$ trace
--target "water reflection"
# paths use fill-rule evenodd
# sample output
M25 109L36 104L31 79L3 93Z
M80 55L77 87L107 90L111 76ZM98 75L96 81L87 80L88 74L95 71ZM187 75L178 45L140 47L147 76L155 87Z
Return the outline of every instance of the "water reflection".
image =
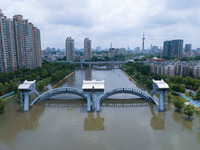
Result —
M67 82L66 82L69 87L73 87L75 84L75 74L71 75L71 76L67 78ZM57 87L62 86L66 86L66 84L61 85L63 84L60 85Z
M105 100L101 103L101 108L102 106L105 107L134 107L145 106L149 106L149 102L146 101L142 99L137 99L139 98L135 99L115 99L115 98L113 99L109 98Z
M166 113L164 112L159 112L158 110L158 115L156 115L155 110L152 105L150 105L150 109L152 114L151 123L151 127L155 130L165 130L165 119Z
M182 130L187 129L188 130L192 130L192 129L194 125L192 121L190 120L188 120L184 119L184 117L183 113L180 112L175 110L172 115L173 118L175 122L176 122L182 125Z
M88 69L84 69L85 76L85 80L92 80L92 72L91 68L86 68Z
M103 130L105 129L104 124L104 117L103 119L100 115L100 113L96 113L96 114L92 112L90 113L88 113L88 117L84 119L84 130L87 131L98 130L96 131Z
M197 140L200 144L200 131L197 135Z
M14 140L18 134L25 130L31 130L35 129L38 125L40 116L43 114L44 110L44 106L39 105L36 107L31 108L28 112L24 113L19 111L19 108L16 103L10 102L8 102L6 107L6 111L4 114L0 115L0 141L4 141L5 143L9 143L9 142Z

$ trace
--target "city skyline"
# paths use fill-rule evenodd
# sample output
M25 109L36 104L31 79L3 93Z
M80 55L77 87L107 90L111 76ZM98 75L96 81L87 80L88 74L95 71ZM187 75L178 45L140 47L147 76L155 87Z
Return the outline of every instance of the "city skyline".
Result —
M22 0L11 0L7 1L1 1L0 4L2 11L7 15L8 19L17 14L21 14L25 18L29 18L29 21L34 23L41 30L42 48L50 47L65 48L64 42L67 37L72 36L76 41L76 48L82 48L82 39L89 36L93 41L93 47L101 46L104 49L109 47L111 41L114 47L129 47L132 49L136 47L142 47L142 40L141 40L143 32L145 32L145 49L149 48L151 44L153 45L162 46L164 41L174 39L184 39L184 44L191 43L193 48L196 48L200 46L198 41L200 34L198 17L200 17L199 9L200 7L200 1L194 0L189 3L185 0L178 0L172 3L172 0L165 0L161 1L153 0L150 2L146 0L137 1L133 0L128 0L124 1L120 0L97 1L95 0L91 1L87 0L73 2L64 0L58 2L54 0L45 0L41 1L37 0L32 0L28 1Z

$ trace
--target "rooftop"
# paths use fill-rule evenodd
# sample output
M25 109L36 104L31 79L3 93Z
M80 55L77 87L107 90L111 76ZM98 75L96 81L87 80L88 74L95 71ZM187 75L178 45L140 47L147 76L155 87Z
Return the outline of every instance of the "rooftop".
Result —
M163 79L161 80L156 80L158 81L154 80L152 81L157 85L159 89L169 89L169 87L167 83L165 83Z
M29 81L25 80L23 84L20 84L18 88L19 90L22 89L28 90L32 84L33 84L37 81L36 80L32 81Z
M83 84L82 88L83 90L88 89L93 89L94 86L94 89L100 89L104 90L104 80L100 81L96 81L96 80L89 81L83 80Z

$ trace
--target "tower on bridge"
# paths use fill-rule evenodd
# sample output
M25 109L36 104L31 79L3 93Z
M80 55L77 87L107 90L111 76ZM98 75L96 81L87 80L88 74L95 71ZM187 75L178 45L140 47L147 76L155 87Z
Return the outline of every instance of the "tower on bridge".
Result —
M104 80L100 81L96 81L96 80L89 81L83 80L83 84L82 88L84 93L85 93L89 96L91 97L91 103L87 105L87 109L89 112L92 108L93 112L95 110L100 111L100 104L99 99L100 101L100 96L103 95L104 91ZM94 97L95 95L96 97L96 98Z
M36 89L35 81L36 83L36 80L32 81L29 81L25 80L23 84L20 84L18 88L20 91L20 97L21 109L24 111L28 111L29 109L29 95L33 93L34 94L37 96L39 96L39 94L36 90L35 87Z
M153 97L153 95L157 93L159 96L159 110L162 111L166 110L167 100L167 96L169 87L167 83L166 82L165 83L163 79L159 81L158 79L157 81L153 79L153 89L150 95ZM164 93L165 95L165 103L163 107L163 100L164 102L163 97Z

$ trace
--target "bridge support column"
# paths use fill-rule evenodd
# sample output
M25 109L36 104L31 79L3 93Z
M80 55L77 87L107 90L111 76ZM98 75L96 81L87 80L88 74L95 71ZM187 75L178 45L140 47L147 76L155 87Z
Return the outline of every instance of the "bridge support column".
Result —
M91 101L91 93L88 92L86 93L87 97L87 110L88 112L91 111L91 104L92 106Z
M160 111L161 111L165 110L163 108L163 92L160 92L159 95L159 107Z
M102 94L103 96L103 93L101 92L96 92L96 111L100 112L98 111L102 110L100 108L100 98Z
M91 68L91 64L89 64L89 68Z
M81 64L81 69L83 69L83 64Z
M29 93L28 92L24 92L24 102L23 111L28 111L29 109Z
M22 111L24 109L23 104L24 106L23 102L24 104L23 99L23 94L24 93L20 92L20 99L21 109Z
M167 110L167 105L168 97L168 93L169 92L165 91L165 102L164 109Z

